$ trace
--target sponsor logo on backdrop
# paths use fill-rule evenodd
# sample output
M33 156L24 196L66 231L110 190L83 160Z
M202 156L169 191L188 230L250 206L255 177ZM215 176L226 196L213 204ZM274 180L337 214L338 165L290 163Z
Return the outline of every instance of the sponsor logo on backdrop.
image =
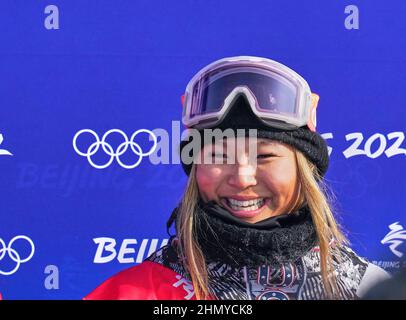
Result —
M404 253L400 251L399 246L403 244L404 241L406 241L406 231L403 227L403 226L398 223L400 222L396 222L389 225L389 229L391 230L381 241L382 245L383 244L389 245L389 248L393 254L400 258L404 255Z
M3 136L0 132L0 156L12 156L13 154L7 150L6 149L2 149L1 146L2 142L3 144L4 138Z
M17 272L21 264L28 262L33 256L35 251L35 246L32 240L28 237L24 235L21 235L13 237L7 246L6 242L0 237L0 262L4 261L7 258L11 259L14 263L14 267L10 269L5 270L3 265L0 270L0 275L8 276L13 274ZM30 249L28 255L23 256L15 247L16 241L23 241L29 244Z
M153 153L157 145L157 139L155 135L152 131L145 129L139 129L132 134L130 138L121 130L117 129L112 129L106 132L100 139L98 134L92 130L88 129L82 129L76 133L73 139L73 149L81 156L86 157L91 166L97 169L104 169L110 166L114 160L123 168L128 169L136 168L141 162L143 158ZM146 152L144 152L139 144L135 140L140 133L147 133L153 141L153 146ZM84 151L80 150L77 145L78 136L89 134L96 140L88 146ZM123 140L121 144L119 144L117 148L112 148L114 147L105 140L114 133L119 134ZM137 160L132 164L127 164L122 161L120 157L128 151L130 151L137 156ZM96 164L93 159L93 157L99 150L109 157L106 163L102 164Z
M116 260L120 263L141 263L142 261L160 248L164 246L168 243L168 239L151 239L145 238L141 240L133 239L123 239L121 243L118 243L116 239L108 237L100 237L92 239L96 245L97 243L97 247L93 262L99 264L108 263Z
M406 231L403 226L398 222L394 222L387 227L391 230L383 237L380 244L387 246L388 248L394 256L394 260L375 260L371 261L376 265L385 269L390 272L394 272L401 268L406 268L406 261L404 258L404 250L405 246L404 243L406 240Z

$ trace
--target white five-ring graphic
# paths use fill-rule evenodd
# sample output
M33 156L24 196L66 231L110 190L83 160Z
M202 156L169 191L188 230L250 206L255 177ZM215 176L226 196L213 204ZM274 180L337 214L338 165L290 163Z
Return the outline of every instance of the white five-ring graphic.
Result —
M29 237L22 235L18 235L20 236L16 236L9 242L8 247L5 242L0 237L0 261L4 258L7 253L8 257L15 262L16 262L16 266L11 270L10 271L6 271L0 270L0 275L4 275L6 276L14 274L19 268L21 264L26 262L30 260L33 256L35 251L35 247L33 242ZM15 241L16 241L21 239L26 240L29 244L31 248L31 252L30 253L27 257L23 258L21 258L20 254L14 249L12 247Z
M12 156L13 154L7 150L3 149L0 149L0 156L3 155L5 155ZM4 139L2 134L0 132L0 145L2 144L3 140Z
M157 139L155 135L152 131L145 129L140 129L134 132L129 140L127 136L123 131L116 129L111 129L104 134L100 140L99 136L92 129L82 129L76 133L73 139L73 149L81 156L87 157L88 162L96 169L103 169L108 167L113 162L114 158L120 166L126 169L132 169L138 166L141 162L143 157L149 156L151 154L155 151L157 144ZM143 132L147 133L152 137L153 145L148 152L143 152L139 144L134 141L137 135ZM95 138L95 142L90 145L85 152L78 149L77 144L77 138L83 133L89 133ZM124 142L119 145L116 150L113 150L112 146L105 141L108 136L113 133L118 133L124 138ZM92 156L99 150L100 146L106 154L110 156L110 158L107 163L100 165L93 162ZM128 147L138 156L138 160L134 164L128 165L122 162L120 158L128 149Z

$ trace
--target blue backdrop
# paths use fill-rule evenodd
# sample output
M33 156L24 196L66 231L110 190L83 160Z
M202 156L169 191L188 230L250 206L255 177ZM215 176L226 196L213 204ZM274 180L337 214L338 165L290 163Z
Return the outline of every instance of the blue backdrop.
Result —
M213 61L227 56L244 55L264 56L286 64L301 74L321 97L318 109L318 130L329 144L331 164L326 178L337 198L336 213L348 233L354 249L363 256L392 272L401 267L406 241L406 214L402 202L406 198L405 147L406 21L406 2L401 0L386 2L368 1L289 1L285 0L257 1L155 1L3 0L0 4L0 289L4 299L80 299L109 276L140 261L167 241L165 222L182 195L186 178L179 164L153 165L146 157L135 169L124 169L116 160L104 169L96 169L73 149L73 138L81 129L91 129L101 138L109 129L119 129L129 137L137 130L163 128L172 133L171 123L181 118L180 98L188 81L199 69ZM77 141L82 151L93 141L90 134L83 134ZM348 29L348 25L356 26L356 10L344 12L347 5L355 5L358 10L359 28ZM147 150L152 143L144 136L139 138L141 148ZM108 138L111 145L121 143L117 132ZM110 158L101 152L94 160L106 163ZM131 154L125 154L123 160L131 163Z

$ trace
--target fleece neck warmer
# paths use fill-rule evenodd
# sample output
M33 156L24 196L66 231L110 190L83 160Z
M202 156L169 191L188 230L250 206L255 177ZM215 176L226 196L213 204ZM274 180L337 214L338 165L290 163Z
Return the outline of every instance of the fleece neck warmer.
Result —
M200 201L197 207L195 231L197 241L207 261L222 262L234 267L243 266L253 267L263 265L279 266L280 264L293 262L303 256L317 244L317 237L308 206L304 206L296 212L288 213L269 218L253 224L245 222L233 216L224 208L213 201L206 203Z

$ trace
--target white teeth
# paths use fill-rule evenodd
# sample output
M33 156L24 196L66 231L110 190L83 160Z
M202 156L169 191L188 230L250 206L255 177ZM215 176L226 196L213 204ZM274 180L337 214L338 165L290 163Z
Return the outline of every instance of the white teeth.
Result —
M241 201L230 198L227 198L228 203L233 210L249 211L258 209L258 208L262 207L264 203L264 199L263 198L253 199L255 200Z

